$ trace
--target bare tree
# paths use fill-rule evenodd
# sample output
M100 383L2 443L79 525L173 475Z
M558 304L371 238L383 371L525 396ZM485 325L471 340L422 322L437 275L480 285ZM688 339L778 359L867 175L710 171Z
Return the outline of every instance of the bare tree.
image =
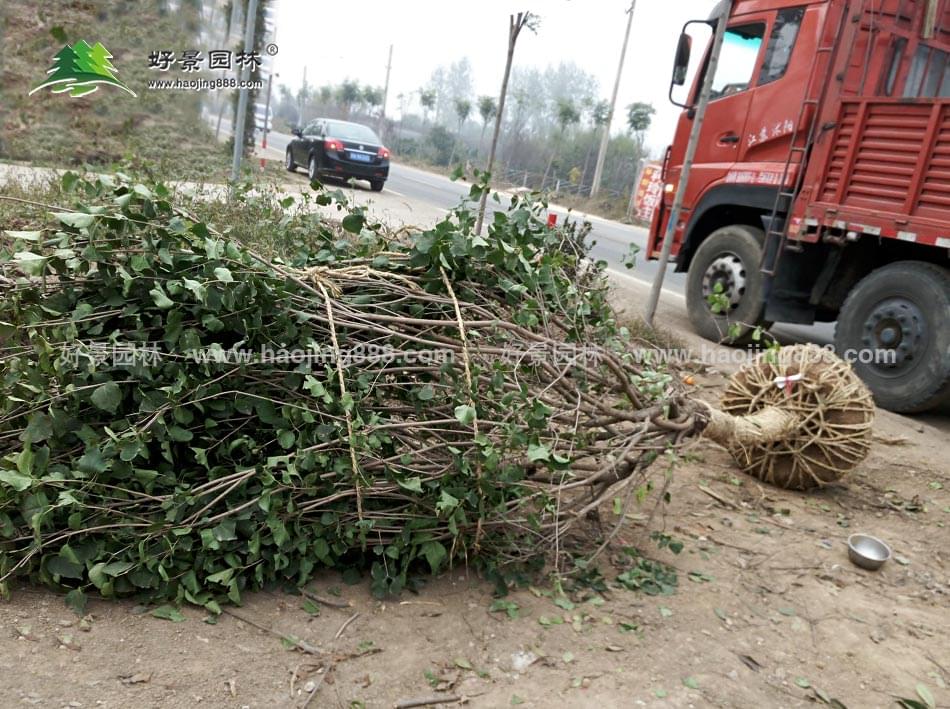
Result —
M498 109L486 171L490 174L493 166L504 113L505 102L516 43L521 32L526 26L534 32L538 24L538 18L529 12L523 12L509 17L509 30L507 56L498 105ZM475 229L475 234L480 234L483 223L488 194L488 184L482 193L479 206L479 211Z

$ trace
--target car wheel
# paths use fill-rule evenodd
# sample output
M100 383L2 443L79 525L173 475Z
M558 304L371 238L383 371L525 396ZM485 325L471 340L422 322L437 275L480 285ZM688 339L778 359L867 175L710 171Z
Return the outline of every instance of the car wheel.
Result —
M377 192L382 191L385 183L385 181L381 180L370 180L370 186L372 191Z
M308 166L308 176L311 182L318 180L318 164L316 156L311 155L309 159Z
M290 147L288 147L285 154L285 167L287 171L291 172L295 172L297 167L293 158L292 152Z
M913 261L901 261L879 268L860 281L849 293L839 313L834 343L839 354L852 362L854 369L871 390L879 406L899 413L917 413L933 408L950 399L950 270L930 263Z
M693 256L688 271L686 293L688 315L695 331L708 340L735 345L746 345L752 342L757 328L767 329L771 324L764 321L763 277L760 270L764 232L760 229L744 225L730 225L716 230L703 241ZM710 301L710 295L720 306L716 313Z

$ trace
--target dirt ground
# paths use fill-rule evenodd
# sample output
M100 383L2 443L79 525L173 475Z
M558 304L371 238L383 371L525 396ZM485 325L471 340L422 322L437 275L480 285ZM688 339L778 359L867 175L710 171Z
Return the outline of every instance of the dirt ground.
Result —
M810 495L775 490L738 473L723 450L702 442L694 448L696 459L675 470L671 502L648 529L632 524L623 539L676 568L680 583L675 595L650 596L618 588L554 605L549 584L510 594L517 618L491 609L492 586L459 568L431 581L419 592L383 602L372 599L366 582L350 586L328 573L310 587L329 602L304 605L298 596L261 592L209 625L199 609L184 608L182 622L158 619L133 601L91 601L85 621L76 617L56 594L38 588L16 587L11 601L0 603L0 691L4 706L81 707L390 707L409 699L457 698L474 707L526 706L795 707L838 701L847 708L894 706L894 696L915 698L920 683L939 706L950 706L950 551L950 483L947 434L920 421L880 412L872 455L847 482ZM877 572L862 571L848 562L845 539L860 530L890 541L896 557ZM649 531L663 531L686 545L678 556L650 542ZM713 396L722 375L700 375L695 386Z

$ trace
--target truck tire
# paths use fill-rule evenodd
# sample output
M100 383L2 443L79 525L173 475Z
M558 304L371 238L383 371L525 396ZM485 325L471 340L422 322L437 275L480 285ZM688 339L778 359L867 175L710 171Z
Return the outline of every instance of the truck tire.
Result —
M855 370L872 391L877 404L883 408L900 413L917 413L934 408L950 398L950 271L929 262L901 261L879 268L861 280L849 293L839 313L835 336L835 345L839 355L852 361ZM880 361L872 355L883 349L891 359Z
M285 169L290 172L296 172L296 165L293 156L292 151L290 146L288 146L285 153Z
M695 331L707 340L734 345L746 345L752 342L756 327L768 328L771 324L764 321L763 275L759 272L765 233L760 229L744 225L730 225L716 230L701 243L690 262L687 278L686 295L688 315ZM722 285L722 293L729 301L729 309L714 313L708 297L715 292L717 282ZM737 323L739 331L736 337L729 337L730 326Z

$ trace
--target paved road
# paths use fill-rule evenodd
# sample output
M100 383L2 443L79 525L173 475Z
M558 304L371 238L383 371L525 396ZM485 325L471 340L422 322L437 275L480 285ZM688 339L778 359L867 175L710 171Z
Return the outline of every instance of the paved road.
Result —
M591 237L595 243L591 253L595 258L604 260L615 273L641 282L652 283L658 269L657 263L640 257L634 270L630 271L622 265L631 243L640 246L641 256L646 252L647 234L646 229L584 214L572 213L554 205L550 210L558 215L559 221L566 219L587 219L592 225ZM446 210L455 206L469 193L469 184L462 182L455 182L443 176L393 162L384 191L412 202L422 203ZM772 332L784 342L797 342L810 341L828 345L833 340L833 324L822 323L809 327L785 325L773 327ZM664 281L664 296L683 300L685 291L685 274L674 272L670 265ZM271 131L268 135L268 147L276 158L283 154L293 136ZM490 208L506 209L508 200L503 198L500 204L494 205L489 201ZM222 129L229 130L228 121L223 121Z

